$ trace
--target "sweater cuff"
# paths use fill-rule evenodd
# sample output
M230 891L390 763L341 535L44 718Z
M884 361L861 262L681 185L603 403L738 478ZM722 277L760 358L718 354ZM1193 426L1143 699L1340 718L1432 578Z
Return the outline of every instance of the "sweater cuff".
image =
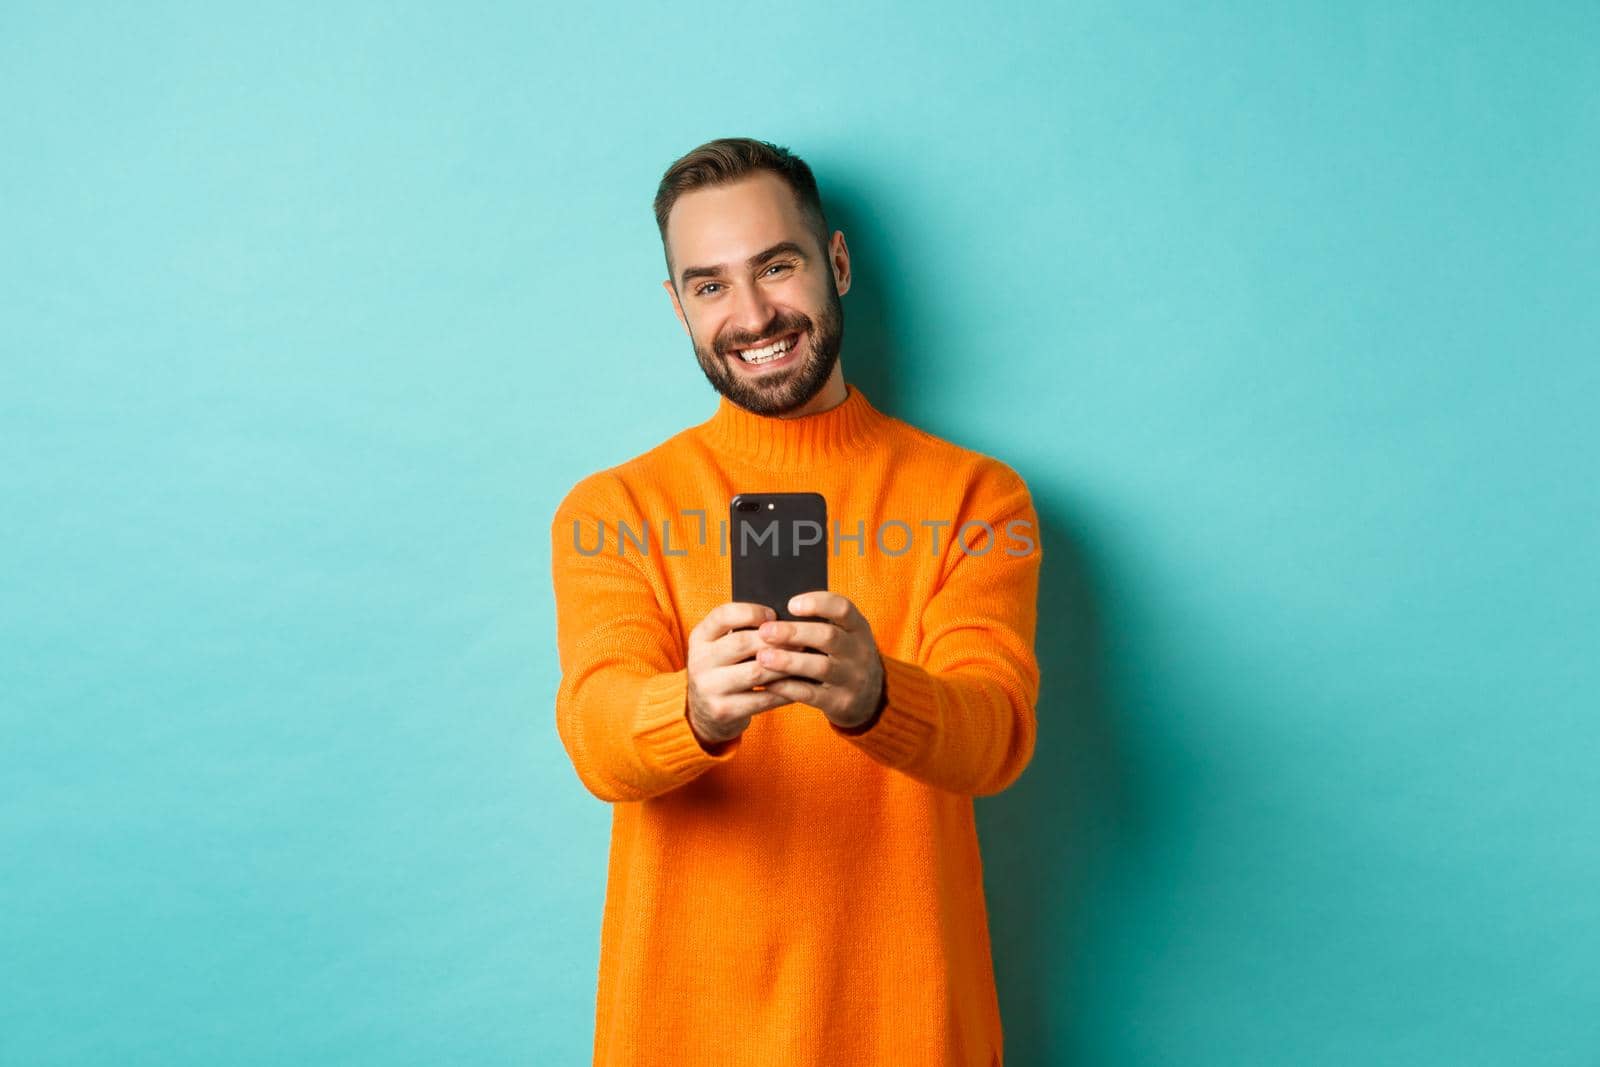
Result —
M834 732L862 749L875 759L893 768L902 768L910 764L927 749L935 732L938 712L938 695L936 683L928 672L915 664L883 655L885 703L874 725L860 733L853 733L829 723Z
M634 733L635 748L642 763L647 769L685 780L714 765L731 759L739 746L740 736L720 745L715 753L707 751L694 733L687 717L687 673L686 669L656 675L647 680L642 688Z

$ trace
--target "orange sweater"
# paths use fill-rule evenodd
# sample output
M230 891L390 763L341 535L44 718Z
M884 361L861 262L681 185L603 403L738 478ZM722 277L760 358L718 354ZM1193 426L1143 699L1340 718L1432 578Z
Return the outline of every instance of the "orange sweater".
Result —
M1000 1062L1002 1043L972 798L1002 791L1018 778L1034 752L1039 674L1033 648L1040 553L1036 514L1024 481L997 459L955 446L880 412L852 385L844 402L829 411L794 419L763 418L720 398L716 414L633 459L584 478L563 498L552 523L553 572L562 676L555 703L558 732L584 787L613 806L607 892L602 918L594 1061L600 1067L877 1067L989 1067ZM725 527L733 494L816 490L828 502L829 588L853 601L871 625L884 662L887 704L873 727L856 736L837 729L815 708L793 703L756 716L744 733L713 755L695 737L686 718L686 638L712 607L732 599Z

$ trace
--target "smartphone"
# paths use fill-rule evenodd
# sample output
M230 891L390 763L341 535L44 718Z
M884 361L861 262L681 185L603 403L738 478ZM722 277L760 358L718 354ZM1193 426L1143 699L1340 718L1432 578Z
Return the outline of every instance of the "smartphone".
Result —
M817 621L817 616L796 616L788 610L787 601L798 593L827 589L828 530L825 498L817 492L793 493L742 493L731 499L728 529L731 561L732 600L769 605L782 620Z

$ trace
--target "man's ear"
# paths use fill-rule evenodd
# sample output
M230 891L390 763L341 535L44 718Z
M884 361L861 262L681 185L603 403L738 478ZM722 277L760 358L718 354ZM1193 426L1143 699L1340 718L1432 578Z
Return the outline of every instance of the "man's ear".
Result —
M686 334L692 339L692 334L689 329L677 292L669 278L662 283L670 298L676 315Z
M849 290L851 282L850 256L842 231L835 231L830 244L829 263L834 275L838 294L842 296Z

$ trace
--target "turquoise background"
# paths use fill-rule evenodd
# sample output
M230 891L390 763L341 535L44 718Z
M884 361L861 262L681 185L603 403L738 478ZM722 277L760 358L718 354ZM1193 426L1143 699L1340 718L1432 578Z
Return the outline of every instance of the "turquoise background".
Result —
M570 484L708 416L715 401L670 310L649 202L666 163L705 138L744 133L787 143L811 162L854 254L855 287L846 298L846 370L880 408L1014 465L1033 486L1044 532L1039 750L1019 785L978 805L1010 1065L1590 1065L1600 1062L1600 492L1596 488L1600 227L1600 5L1355 4L805 6L5 5L0 18L0 1064L575 1064L589 1061L609 809L582 789L556 734L549 519Z

